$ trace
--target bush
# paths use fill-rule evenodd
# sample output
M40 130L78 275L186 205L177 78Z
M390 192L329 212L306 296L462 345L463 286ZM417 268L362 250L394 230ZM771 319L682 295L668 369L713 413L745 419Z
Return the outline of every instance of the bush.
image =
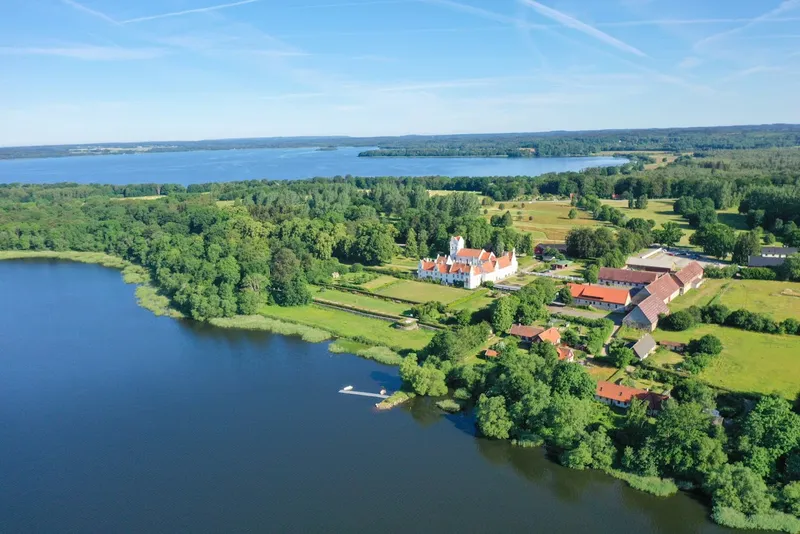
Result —
M738 271L738 266L729 266L721 268L716 267L712 266L709 266L704 269L704 277L711 279L725 279L732 278Z
M777 275L774 269L764 267L757 268L752 268L744 269L740 272L743 279L760 280L777 280Z
M691 354L699 354L701 353L715 356L722 352L723 347L722 342L715 335L708 334L698 339L691 339L686 350Z
M462 407L459 403L451 399L444 399L437 402L436 405L442 410L449 413L456 413L461 411Z
M687 310L681 310L665 317L661 320L660 325L664 330L679 331L684 331L696 326L698 321L696 321L694 316Z
M702 321L703 323L723 325L731 312L727 307L721 304L710 304L702 309Z
M454 399L462 401L467 401L471 399L471 394L469 390L465 388L459 388L454 391L453 395Z
M656 496L665 497L673 495L678 492L678 487L673 480L661 478L654 476L643 476L615 469L608 469L604 472L614 477L624 481L633 488Z

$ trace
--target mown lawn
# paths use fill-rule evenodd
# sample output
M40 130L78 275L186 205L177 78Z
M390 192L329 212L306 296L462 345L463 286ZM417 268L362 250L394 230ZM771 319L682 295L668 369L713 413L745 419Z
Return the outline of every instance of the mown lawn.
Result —
M265 306L258 312L267 317L308 325L331 332L335 335L348 338L361 337L371 342L399 349L421 350L428 343L433 336L434 332L422 329L411 331L405 331L394 328L390 322L358 315L342 311L312 305L308 306L292 307Z
M392 302L369 296L331 289L326 288L312 287L314 297L317 298L348 306L356 307L363 310L400 316L410 309L410 305Z
M800 297L781 293L790 291L800 295L800 283L776 281L746 280L706 280L698 290L690 292L674 301L670 306L673 311L684 309L692 305L705 306L718 296L718 301L733 310L744 309L770 315L777 320L781 320L791 317L800 318Z
M407 280L403 280L398 283L387 286L376 291L377 294L395 298L399 298L421 303L431 301L436 301L447 304L470 295L471 291L450 286Z
M724 347L723 351L706 370L701 373L700 378L710 384L735 391L767 394L775 392L793 400L800 390L800 336L794 336L763 334L712 325L702 325L685 332L668 332L657 330L653 336L658 340L667 340L684 342L701 337L706 334L713 334L721 340Z
M360 287L371 291L393 283L398 282L398 279L391 276L385 275L379 275L378 277L366 283L360 284Z
M478 289L472 292L473 294L454 302L451 306L453 309L458 310L466 309L474 312L489 306L495 299L487 295L490 293L488 289Z

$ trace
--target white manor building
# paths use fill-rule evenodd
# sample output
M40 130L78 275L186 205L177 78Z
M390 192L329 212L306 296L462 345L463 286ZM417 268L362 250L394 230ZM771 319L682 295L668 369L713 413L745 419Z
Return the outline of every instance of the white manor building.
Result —
M465 248L465 240L460 236L453 236L450 241L450 256L437 256L435 260L429 259L420 260L418 268L418 279L432 279L447 284L463 283L465 289L475 289L483 283L500 281L518 272L518 263L515 251L508 252L498 258L493 252L480 249L471 249Z

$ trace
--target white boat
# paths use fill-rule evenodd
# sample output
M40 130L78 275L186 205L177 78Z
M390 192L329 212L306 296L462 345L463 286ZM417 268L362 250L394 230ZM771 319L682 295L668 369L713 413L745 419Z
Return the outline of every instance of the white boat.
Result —
M351 385L350 385L343 388L342 391L349 391L353 390L353 386Z

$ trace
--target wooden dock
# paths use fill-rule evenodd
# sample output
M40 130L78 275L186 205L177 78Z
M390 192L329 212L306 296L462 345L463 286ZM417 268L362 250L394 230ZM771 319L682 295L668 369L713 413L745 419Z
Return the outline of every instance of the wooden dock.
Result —
M344 394L376 398L382 399L386 399L390 396L376 393L363 392L359 391L350 390L346 390L342 389L344 390L339 390L339 393Z

